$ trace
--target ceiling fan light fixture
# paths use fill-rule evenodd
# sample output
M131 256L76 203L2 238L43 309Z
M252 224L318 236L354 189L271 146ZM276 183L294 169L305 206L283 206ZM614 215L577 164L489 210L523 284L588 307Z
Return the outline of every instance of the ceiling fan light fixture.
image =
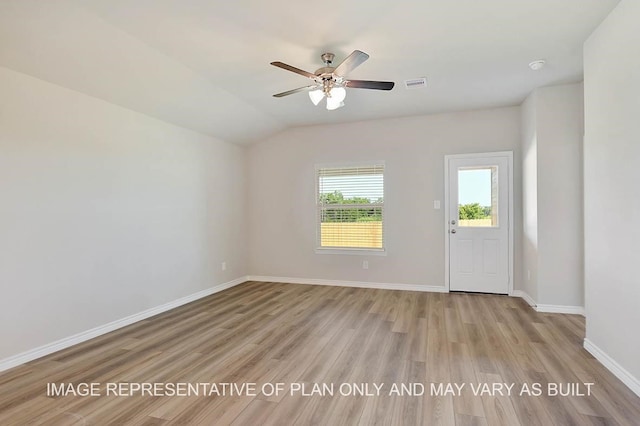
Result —
M343 87L341 87L337 86L339 87L334 87L330 90L329 97L339 103L343 102L346 97L346 89Z
M317 106L323 98L324 97L324 93L322 89L317 89L309 92L309 96L313 104Z
M330 97L327 97L326 109L329 110L335 110L344 106L344 102L334 99Z
M331 89L328 94L326 106L327 110L334 110L344 106L344 102L343 102L346 97L346 90L344 87L336 86Z

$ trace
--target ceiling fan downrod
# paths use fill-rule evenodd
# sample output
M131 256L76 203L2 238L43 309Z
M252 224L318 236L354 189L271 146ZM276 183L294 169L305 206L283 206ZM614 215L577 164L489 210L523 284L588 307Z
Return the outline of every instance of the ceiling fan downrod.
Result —
M333 53L325 52L327 53L323 53L321 56L322 61L324 62L326 67L330 67L332 63L335 56Z

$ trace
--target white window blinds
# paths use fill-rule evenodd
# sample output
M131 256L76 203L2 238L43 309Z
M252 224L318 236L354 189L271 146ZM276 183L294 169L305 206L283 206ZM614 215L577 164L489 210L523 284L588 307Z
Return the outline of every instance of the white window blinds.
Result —
M353 167L317 168L318 242L318 248L362 249L384 250L384 164L375 164L365 166Z

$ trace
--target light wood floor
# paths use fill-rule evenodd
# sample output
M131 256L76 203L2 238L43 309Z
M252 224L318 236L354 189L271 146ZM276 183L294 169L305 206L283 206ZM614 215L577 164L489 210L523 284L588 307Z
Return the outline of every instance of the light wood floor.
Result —
M249 282L0 374L0 424L274 424L336 424L553 425L640 424L640 400L581 347L584 334L584 318L577 316L536 313L520 299L503 296L425 293ZM263 383L335 383L335 396L306 396L285 394L267 397L259 392L257 396L105 396L93 397L47 396L47 382L76 384L86 382L112 383L258 383L258 392ZM591 396L547 396L547 383L593 383ZM339 396L340 383L384 384L381 396ZM469 386L481 383L514 383L512 397L496 395L474 396ZM423 396L388 396L392 383L419 383L427 385ZM430 384L467 383L460 396L431 396ZM523 384L539 383L546 391L540 396L519 395Z

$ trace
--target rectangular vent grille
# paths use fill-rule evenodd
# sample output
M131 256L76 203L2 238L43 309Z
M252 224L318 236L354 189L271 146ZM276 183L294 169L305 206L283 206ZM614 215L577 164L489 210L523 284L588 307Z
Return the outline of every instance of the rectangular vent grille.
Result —
M426 86L426 78L422 77L424 78L419 78L415 79L405 80L405 86L407 89L411 89L422 88Z

